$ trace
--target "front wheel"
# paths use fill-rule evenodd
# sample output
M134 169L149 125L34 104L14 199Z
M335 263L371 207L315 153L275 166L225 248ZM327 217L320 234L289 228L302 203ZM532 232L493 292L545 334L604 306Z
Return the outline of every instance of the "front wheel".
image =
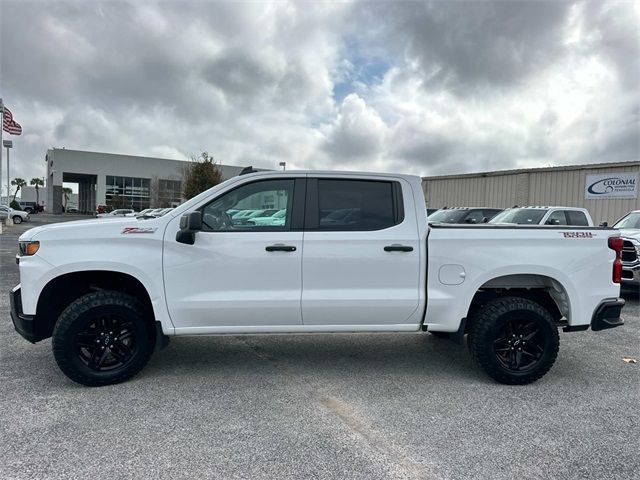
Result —
M22 221L22 217L18 216L14 216L13 219L12 218L14 224L21 224L23 220Z
M56 362L65 375L75 382L88 386L99 386L123 382L137 374L147 363L153 351L155 340L155 331L145 317L145 310L139 301L130 295L112 291L99 291L82 296L66 308L60 316L55 326L52 337L53 352Z
M500 383L509 384L528 384L537 380L547 373L554 363L559 349L559 335L551 314L539 304L527 299L516 297L502 297L494 300L483 306L472 320L469 335L469 348L473 359L491 377Z

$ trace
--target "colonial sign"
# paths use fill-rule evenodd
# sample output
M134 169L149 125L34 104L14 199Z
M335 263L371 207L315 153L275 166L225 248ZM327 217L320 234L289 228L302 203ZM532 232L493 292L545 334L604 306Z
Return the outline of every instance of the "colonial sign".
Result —
M586 176L585 193L585 199L631 198L637 198L638 190L638 173L627 173L598 174Z

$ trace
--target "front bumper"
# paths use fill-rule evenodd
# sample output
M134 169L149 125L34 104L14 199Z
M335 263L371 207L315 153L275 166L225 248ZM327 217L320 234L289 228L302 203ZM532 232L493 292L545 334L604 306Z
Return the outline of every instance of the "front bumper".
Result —
M38 334L36 330L36 318L32 315L27 315L23 313L22 308L21 290L20 286L15 286L10 293L10 315L16 331L29 342L35 343L43 338L38 338Z
M601 303L596 309L592 317L591 324L591 329L594 331L598 331L606 329L613 328L623 325L624 321L620 316L622 308L625 304L625 300L620 298L613 300L608 300Z
M623 283L629 285L640 285L640 261L633 264L625 264L623 261L622 280Z

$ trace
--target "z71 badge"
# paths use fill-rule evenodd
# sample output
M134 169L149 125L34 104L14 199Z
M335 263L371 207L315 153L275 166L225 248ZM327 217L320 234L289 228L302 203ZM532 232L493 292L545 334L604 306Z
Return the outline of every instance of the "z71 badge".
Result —
M121 234L152 234L158 229L155 227L126 227L122 230Z
M594 238L595 236L592 232L576 231L569 231L567 232L558 232L562 234L563 234L564 238Z

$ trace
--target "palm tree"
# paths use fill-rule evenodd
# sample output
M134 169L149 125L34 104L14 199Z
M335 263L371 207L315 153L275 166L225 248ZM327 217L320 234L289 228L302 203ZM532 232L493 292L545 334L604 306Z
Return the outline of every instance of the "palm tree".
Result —
M67 187L64 187L62 190L64 197L64 210L66 214L67 208L67 204L69 197L72 193L72 189Z
M44 180L41 178L35 177L30 180L30 185L35 186L36 194L36 212L39 206L39 188L40 186L44 187Z
M17 200L16 199L17 194L21 188L27 185L27 183L24 179L17 177L11 181L11 185L16 186L16 190L14 194L13 201Z

